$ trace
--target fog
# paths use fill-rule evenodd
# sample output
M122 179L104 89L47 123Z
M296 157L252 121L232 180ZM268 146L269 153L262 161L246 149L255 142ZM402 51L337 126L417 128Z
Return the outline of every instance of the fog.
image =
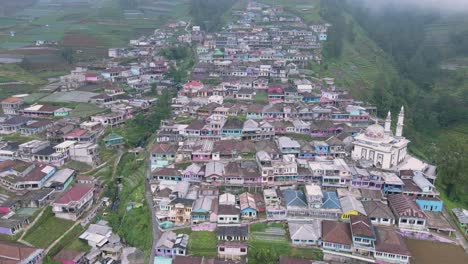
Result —
M410 9L421 9L429 11L450 12L468 12L468 0L349 0L351 3L355 1L364 2L368 7L377 11L383 9L391 8Z

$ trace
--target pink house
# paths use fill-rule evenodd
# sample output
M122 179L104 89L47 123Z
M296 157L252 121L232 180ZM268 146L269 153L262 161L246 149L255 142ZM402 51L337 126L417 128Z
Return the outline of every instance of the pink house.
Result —
M214 145L213 141L207 140L202 140L195 142L195 144L192 148L192 154L191 156L193 161L207 161L211 160L212 156L213 145Z
M99 75L94 73L89 73L89 72L85 74L85 81L88 82L98 82L99 80Z
M283 88L279 86L270 86L267 91L269 92L267 93L281 93L282 95L283 91Z
M195 93L200 90L204 88L204 86L201 82L193 80L188 82L183 85L183 89L184 93L188 94Z

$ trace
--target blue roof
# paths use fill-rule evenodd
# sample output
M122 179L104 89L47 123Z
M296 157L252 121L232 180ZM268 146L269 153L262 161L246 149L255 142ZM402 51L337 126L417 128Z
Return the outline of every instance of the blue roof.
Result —
M303 192L299 190L292 190L288 189L282 191L285 201L285 203L287 207L293 206L302 207L308 207L308 205L306 201L306 198Z
M323 192L323 203L322 208L329 209L339 209L341 208L339 200L337 195L336 192Z

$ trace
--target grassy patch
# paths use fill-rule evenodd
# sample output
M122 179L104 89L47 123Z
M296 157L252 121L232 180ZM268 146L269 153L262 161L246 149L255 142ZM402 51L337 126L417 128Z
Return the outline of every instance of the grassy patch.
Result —
M20 134L14 133L15 134L3 135L1 136L3 140L8 141L12 141L16 142L23 143L36 139L37 139L37 137L31 136L24 136Z
M217 257L217 240L215 232L203 231L198 231L190 233L189 244L189 252L193 255L198 256L213 257Z
M256 94L254 98L254 103L257 104L266 104L268 103L268 99L267 92L265 91L256 91Z
M73 160L65 164L65 167L75 170L82 173L88 171L92 168L91 166L85 163Z
M24 240L30 243L35 246L42 248L46 248L64 233L73 225L72 221L57 218L53 215L52 208L50 207L46 209L41 217L32 228L29 229L24 238Z
M23 98L24 102L30 104L36 103L38 101L42 98L48 95L48 93L33 93Z
M145 200L145 194L146 164L145 160L140 160L130 153L126 153L121 159L117 168L117 176L120 176L123 187L119 195L120 202L117 210L110 213L106 220L108 220L114 231L120 235L129 245L136 247L148 253L151 247L152 240L151 237L151 223L150 210ZM115 184L112 180L107 183L108 189L105 195L111 197L115 194ZM144 204L139 208L134 208L128 211L126 208L129 202L136 202ZM111 166L104 172L98 172L106 176L106 174L111 174Z
M45 84L46 82L40 78L33 74L25 70L16 64L1 64L0 67L0 76L10 82L10 81L25 82L26 84L37 85Z
M53 247L51 249L48 254L52 257L54 256L63 249L73 250L85 252L89 251L90 247L86 242L80 240L79 237L85 230L81 225L77 225L67 234Z
M108 111L108 109L99 108L99 107L93 104L84 103L80 103L76 105L76 107L70 112L70 117L77 117L82 118L87 117L101 113Z
M250 225L250 232L264 232L268 227L277 228L284 228L284 224L282 223L269 223L271 224L265 223L257 223Z

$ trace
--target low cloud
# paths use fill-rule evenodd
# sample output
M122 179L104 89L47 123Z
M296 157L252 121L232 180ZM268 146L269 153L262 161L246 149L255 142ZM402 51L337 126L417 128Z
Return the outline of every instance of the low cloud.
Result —
M396 8L405 9L412 8L425 9L433 11L448 12L468 12L468 0L356 0L358 1L364 2L369 8L378 10L388 8ZM352 3L355 0L348 0Z

